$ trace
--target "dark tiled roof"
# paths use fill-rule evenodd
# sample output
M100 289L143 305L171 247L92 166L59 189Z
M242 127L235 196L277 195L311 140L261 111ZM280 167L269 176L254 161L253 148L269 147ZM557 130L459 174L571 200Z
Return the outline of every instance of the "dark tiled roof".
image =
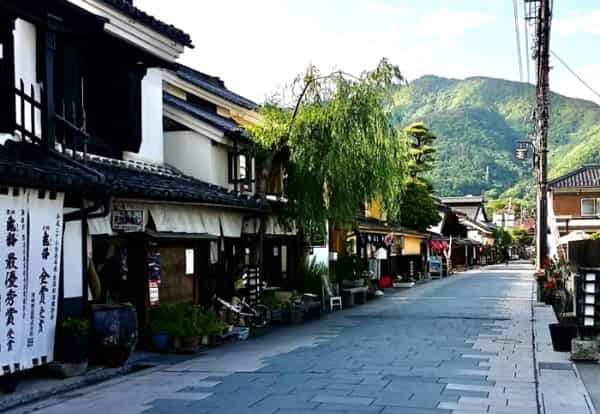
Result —
M96 194L103 189L103 177L96 172L74 161L53 152L46 152L38 145L29 144L12 141L7 141L4 145L0 145L0 186L19 186L37 189L43 189L61 192L76 192L88 194Z
M124 161L89 155L84 166L82 158L75 160L54 152L46 152L38 145L7 141L4 145L0 145L0 186L20 186L29 188L78 193L86 195L106 195L118 197L126 197L178 202L191 202L257 210L267 210L271 207L266 200L230 191L222 187L212 185L182 174L173 168L140 162Z
M146 13L133 5L131 0L102 0L106 3L126 14L132 18L141 22L164 35L170 39L189 47L193 47L192 41L190 35L175 26L168 24Z
M165 92L163 95L164 103L172 106L191 115L200 120L206 122L225 133L227 135L248 138L247 131L233 120L219 115L215 112L181 99Z
M224 188L210 184L182 174L173 168L139 162L118 160L92 156L87 160L87 165L102 173L106 179L107 191L113 196L169 201L202 203L249 209L265 210L269 209L269 204L265 200L231 191Z
M194 85L222 98L247 109L254 110L258 108L258 104L227 89L224 83L220 78L211 76L180 64L180 68L177 72L177 75L182 79L189 82Z
M562 176L556 178L550 181L548 184L550 188L567 188L600 187L600 165L586 165Z

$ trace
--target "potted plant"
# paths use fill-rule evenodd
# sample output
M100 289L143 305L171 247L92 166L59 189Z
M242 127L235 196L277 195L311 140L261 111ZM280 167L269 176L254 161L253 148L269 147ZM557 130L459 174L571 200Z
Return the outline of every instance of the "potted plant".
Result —
M153 350L157 352L164 352L168 351L171 340L170 332L172 329L169 321L161 320L152 320L149 326L151 343Z
M393 287L396 288L410 288L414 286L415 282L413 278L405 274L401 275L397 275L396 278L393 283Z
M341 281L343 287L348 288L362 287L365 281L362 274L363 268L361 259L356 255L345 252L340 255L337 263L336 264L336 271L337 275L336 279Z
M59 327L59 334L56 352L56 360L50 367L63 378L81 375L87 370L88 362L89 331L90 325L88 319L69 317L62 321Z

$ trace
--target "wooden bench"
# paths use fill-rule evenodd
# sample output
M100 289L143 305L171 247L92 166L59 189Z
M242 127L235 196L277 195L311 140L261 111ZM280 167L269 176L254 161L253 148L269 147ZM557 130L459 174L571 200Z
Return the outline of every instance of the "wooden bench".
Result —
M342 295L345 307L352 307L356 303L364 304L367 300L368 287L365 286L363 287L347 288L342 290Z

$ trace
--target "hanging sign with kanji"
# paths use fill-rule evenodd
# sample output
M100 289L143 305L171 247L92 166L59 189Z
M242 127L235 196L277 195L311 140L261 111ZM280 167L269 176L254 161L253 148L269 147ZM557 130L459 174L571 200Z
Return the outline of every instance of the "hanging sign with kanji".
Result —
M54 340L56 328L56 315L58 299L62 236L63 228L63 194L52 194L35 190L9 189L8 194L0 194L0 243L2 255L3 280L0 284L0 374L26 369L51 361L53 357Z

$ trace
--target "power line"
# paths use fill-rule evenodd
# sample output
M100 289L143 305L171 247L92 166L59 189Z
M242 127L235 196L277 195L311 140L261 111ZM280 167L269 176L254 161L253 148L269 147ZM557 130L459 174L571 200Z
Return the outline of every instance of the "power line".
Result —
M523 18L524 26L524 33L525 49L526 65L527 83L530 83L530 60L529 37L528 30L527 9L527 5L525 1L523 1L524 11L524 20Z
M517 51L518 61L520 80L522 83L523 79L523 70L520 39L519 26L519 20L518 13L517 0L513 0L514 21L514 25L516 37Z
M551 53L572 75L574 76L585 86L594 94L600 98L600 93L598 92L590 85L579 75L562 59L553 51L551 49Z

